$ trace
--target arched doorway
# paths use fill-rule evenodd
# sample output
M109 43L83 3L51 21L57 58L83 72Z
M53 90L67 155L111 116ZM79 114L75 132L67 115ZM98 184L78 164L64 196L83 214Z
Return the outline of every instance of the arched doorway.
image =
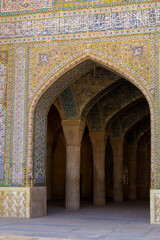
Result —
M76 120L83 121L83 126L79 126L78 132L82 131L80 134L82 139L85 124L84 121L88 113L88 118L87 122L91 125L92 123L92 131L95 132L95 127L94 122L92 117L94 113L99 114L99 104L101 109L101 99L106 97L105 96L108 92L108 99L112 98L111 97L111 93L115 86L120 84L124 91L127 89L130 82L126 87L125 83L126 80L112 72L111 72L114 76L112 80L110 75L109 77L112 81L103 80L104 85L101 81L98 85L103 85L97 93L93 89L92 95L87 98L84 105L83 98L80 100L83 104L78 113L75 103L73 106L73 102L75 101L72 90L67 85L71 84L72 81L76 83L78 80L80 83L85 74L92 75L98 82L99 80L97 76L95 76L97 73L95 69L98 69L100 75L103 79L103 73L104 72L110 71L100 65L95 63L90 60L85 60L87 61L81 63L67 73L67 79L69 79L69 73L74 73L74 80L71 80L65 83L67 87L63 92L61 87L59 87L58 80L52 85L48 89L42 96L36 106L35 113L35 123L34 125L35 129L34 162L34 184L37 186L41 186L45 185L45 164L46 146L45 142L46 136L46 129L43 127L46 126L46 116L51 103L53 103L58 96L59 96L70 101L72 97L72 104L67 105L65 101L62 107L64 114L64 121L67 121L71 123L71 121ZM137 89L137 93L130 96L129 99L133 99L137 103L145 96ZM98 129L98 132L101 132L100 125L106 126L110 123L111 119L116 116L106 119L104 122L96 116L99 122L98 128L96 125L96 130ZM76 68L77 66L81 70L81 66L85 66L87 69L87 71L78 71L81 73L76 74ZM132 105L132 101L128 102L126 105L124 100L123 109L127 110L128 104ZM39 132L41 132L42 140L39 145ZM70 111L68 116L66 110L68 107ZM114 115L118 114L118 111L115 109ZM73 122L69 127L69 132L70 132ZM132 86L131 91L136 88ZM64 81L64 76L62 76L62 81ZM65 91L65 97L59 95L63 95ZM78 139L78 144L82 140ZM64 134L66 134L64 128L63 126ZM91 139L93 150L93 142ZM77 208L80 206L76 204ZM58 90L55 92L56 87ZM110 105L110 102L106 103ZM73 131L72 133L72 139L73 137ZM69 143L68 146L72 146ZM88 93L86 91L86 96ZM80 179L79 176L78 183ZM38 150L41 148L41 151ZM88 71L88 67L90 68ZM72 113L72 115L69 114ZM105 100L106 101L110 100Z

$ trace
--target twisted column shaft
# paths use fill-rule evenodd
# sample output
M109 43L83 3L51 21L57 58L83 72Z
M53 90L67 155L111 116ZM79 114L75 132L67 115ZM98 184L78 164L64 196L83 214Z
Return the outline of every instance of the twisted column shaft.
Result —
M66 191L65 197L66 195L65 203L66 209L78 209L80 206L80 160L81 142L84 130L85 124L85 122L80 120L63 120L62 123L63 130L66 141L66 187L65 191Z

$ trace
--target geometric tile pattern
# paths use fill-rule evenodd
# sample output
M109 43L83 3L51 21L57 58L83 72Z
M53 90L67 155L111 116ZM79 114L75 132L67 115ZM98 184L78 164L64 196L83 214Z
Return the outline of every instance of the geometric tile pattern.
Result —
M99 110L102 113L98 115L101 118L94 118L97 119L97 126L95 120L93 120L93 116L98 114L97 113L97 108L96 110L94 105L88 114L88 118L90 123L89 128L93 131L103 131L113 116L119 112L123 109L128 105L141 98L142 97L142 93L136 88L128 82L124 82L126 83L123 83L119 86L115 88L103 97L99 101L98 105L101 106ZM101 127L99 124L100 121L102 122ZM92 122L94 123L92 126ZM100 120L101 119L104 119L102 120L104 121Z
M114 121L114 132L115 130L116 128L119 133L121 130L121 134L124 136L129 129L133 127L132 126L146 116L149 115L149 111L148 104L143 102L141 103L139 103L135 106L137 107L133 106L128 110L127 111L123 111L122 115L121 115L116 119L119 119L120 123L120 126L119 123ZM118 136L116 132L112 133L112 137ZM112 127L113 125L112 123L111 127L111 131L113 131ZM118 135L120 138L121 136L122 135ZM119 131L119 127L121 128ZM118 123L118 125L115 124Z
M63 114L63 118L81 118L85 120L87 113L90 109L93 104L93 101L97 102L96 101L101 91L101 93L108 87L113 88L112 87L121 77L118 75L106 69L99 67L95 68L94 63L92 69L92 70L73 83L71 87L66 89L61 93L60 98L62 106ZM74 109L74 112L70 111L67 105L74 106L70 109ZM77 112L76 114L76 110L77 108ZM68 97L69 94L69 99Z
M103 118L103 113L101 107L101 105L97 103L94 105L93 106L88 115L88 116L89 127L90 131L94 132L92 131L102 131L104 119Z
M24 128L25 120L25 103L26 99L25 94L25 86L26 82L25 75L25 67L26 63L25 56L26 52L25 48L21 47L20 47L16 49L16 52L15 73L14 94L14 106L17 106L14 108L13 117L13 130L12 157L13 161L12 162L12 185L16 186L18 183L18 185L23 184L24 180L24 175L23 171L24 165L24 157L25 151L24 153L25 141L25 132Z
M86 0L73 0L67 1L69 0L60 0L56 1L52 0L30 0L26 1L16 0L1 0L0 4L0 8L2 13L10 13L10 14L14 12L19 13L19 11L25 11L25 13L29 12L27 11L36 12L36 10L43 11L51 10L51 9L55 11L58 9L59 10L72 10L88 8L105 7L116 5L120 5L122 6L126 4L126 0L98 0L94 1ZM154 2L155 0L132 0L127 3L145 3Z
M154 32L159 32L160 20L159 21L160 11L160 3L151 3L149 8L146 9L147 6L142 5L140 6L135 4L134 11L131 4L129 7L125 6L125 7L122 11L120 6L118 11L116 7L97 9L95 12L90 9L79 11L71 11L53 14L53 13L29 15L21 18L17 20L17 19L3 18L0 19L0 27L1 31L0 38L1 39L0 44L8 43L31 42L44 41L67 40L92 38L96 38L100 36L106 37L122 35L140 34ZM137 51L134 48L133 51Z
M31 73L33 74L32 77L32 86L31 84L32 91L39 84L47 72L49 73L51 71L56 70L57 65L62 65L63 63L67 58L68 61L71 57L71 52L75 52L75 51L79 52L85 47L81 44L80 44L77 46L72 45L65 47L67 46L47 46L47 49L46 47L38 46L39 45L35 46L32 50L32 46L30 49L30 53L32 57L33 60Z
M44 8L51 8L52 6L52 0L31 0L27 1L17 0L1 0L1 11L4 12L10 12L19 11L30 10Z
M0 62L0 184L3 184L4 174L4 148L5 140L4 142L5 136L5 127L6 111L3 106L3 99L5 86L7 74L7 66L1 62L1 59Z
M13 49L12 47L7 45L3 47L3 50L7 52L8 58L7 63L8 61L7 68L7 78L5 90L3 100L3 105L6 111L5 130L5 138L3 139L4 145L5 143L4 154L5 159L4 166L4 175L3 182L1 181L0 185L4 187L5 186L10 186L11 180L11 170L12 166L11 161L14 159L11 157L12 153L12 147L11 149L12 144L12 140L13 134L12 136L13 131L12 127L13 119L12 114L13 100L12 96L13 90L13 86L14 66L14 54ZM4 57L3 60L2 60L4 63ZM2 56L3 55L4 56L4 54L0 55Z
M67 10L70 9L87 8L91 7L94 8L101 6L107 7L108 6L115 5L119 5L123 6L123 4L126 4L126 1L128 4L139 3L145 2L144 3L150 2L150 0L132 0L128 1L122 0L92 0L94 1L86 0L76 0L78 1L73 0L67 1L69 0L59 0L59 9Z
M59 99L62 105L63 111L63 116L64 120L66 118L68 119L73 118L77 118L77 110L76 103L74 98L74 94L72 93L72 89L69 87L63 91L60 96Z
M78 110L79 117L83 119L85 119L88 112L93 105L98 99L99 94L101 91L102 95L104 91L111 88L118 82L121 78L120 76L108 70L94 65L91 71L75 82L72 85L73 90L75 97Z

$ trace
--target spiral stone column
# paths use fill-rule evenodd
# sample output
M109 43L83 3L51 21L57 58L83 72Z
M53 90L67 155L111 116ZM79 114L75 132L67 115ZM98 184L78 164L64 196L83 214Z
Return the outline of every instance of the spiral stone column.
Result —
M94 205L98 205L100 206L105 205L105 132L90 132L90 138L92 143L93 151L93 182L94 194L93 199Z
M128 160L128 199L131 200L135 200L137 199L136 184L136 171L137 155L137 143L131 143L133 144L128 144L126 147L127 154Z
M123 200L123 138L111 138L111 144L113 152L114 171L114 201L117 202L122 202Z
M65 203L66 209L75 210L73 209L78 209L80 206L80 162L81 142L85 126L85 122L81 120L62 120L62 125L66 142L66 194L66 198Z

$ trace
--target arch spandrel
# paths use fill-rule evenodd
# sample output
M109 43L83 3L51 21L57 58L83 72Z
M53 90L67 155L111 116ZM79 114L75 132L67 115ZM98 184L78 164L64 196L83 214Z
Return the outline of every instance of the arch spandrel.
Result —
M30 54L32 57L30 63L30 83L29 98L33 99L36 92L44 85L42 84L47 84L48 80L54 75L60 71L65 72L68 70L68 63L71 69L74 62L78 64L76 60L87 55L96 58L99 63L103 62L103 58L106 62L104 65L118 73L124 77L128 79L137 79L137 87L140 88L139 84L143 86L154 98L154 89L155 85L153 68L152 70L151 65L152 64L151 60L154 56L152 51L147 51L153 44L153 39L150 39L150 36L146 36L146 39L143 37L139 39L135 35L135 40L131 41L129 37L124 40L120 41L116 40L112 42L104 40L98 43L86 44L82 42L77 42L78 46L77 46L75 41L75 46L68 44L65 46L61 45L52 47L51 44L45 44L39 47L37 45L30 47ZM57 54L54 57L54 51ZM61 53L65 53L64 55Z

